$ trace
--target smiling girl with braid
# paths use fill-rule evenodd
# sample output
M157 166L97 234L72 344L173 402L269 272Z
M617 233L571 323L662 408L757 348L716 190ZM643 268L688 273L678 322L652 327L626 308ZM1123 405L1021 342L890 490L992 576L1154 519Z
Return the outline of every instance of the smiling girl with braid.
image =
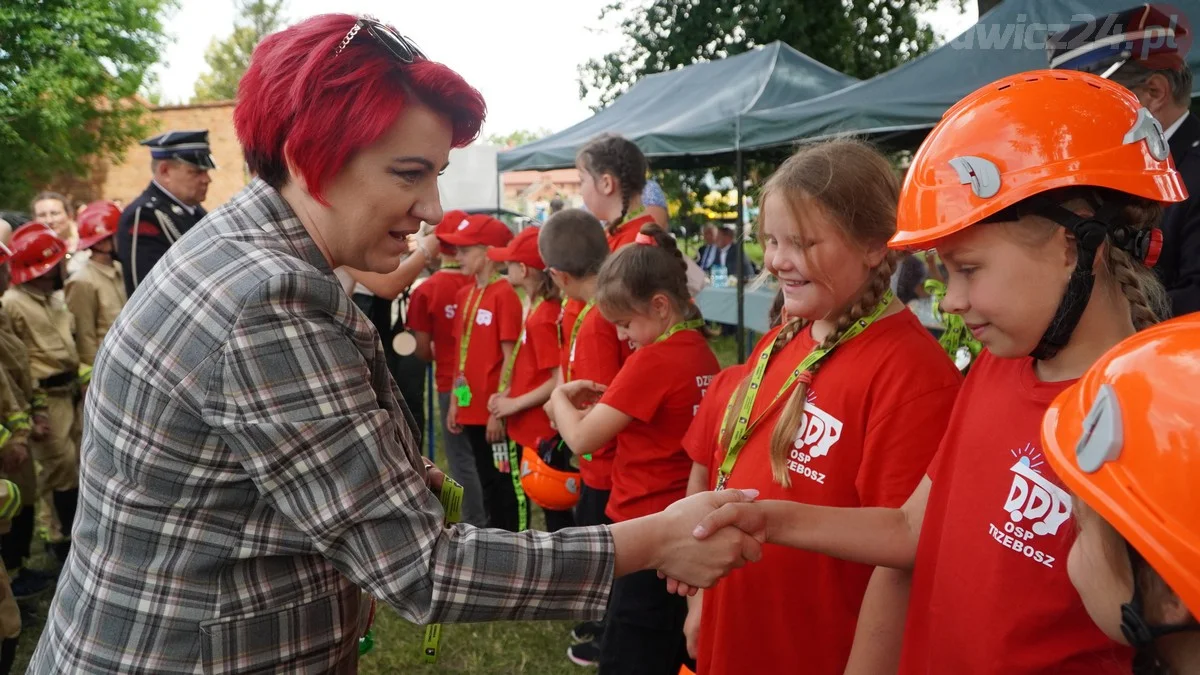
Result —
M960 383L960 376L932 336L888 288L898 255L888 251L887 240L895 233L898 181L887 159L866 144L839 139L802 148L777 170L763 188L761 225L766 269L778 279L784 295L782 326L765 335L752 354L740 386L726 396L716 422L690 431L683 444L694 459L692 490L727 487L756 488L764 499L830 506L899 506L920 481L941 437ZM793 667L815 675L840 675L847 670L861 607L872 599L867 587L874 567L774 545L764 549L762 562L733 572L714 587L691 598L686 632L701 673L772 672ZM864 609L864 630L874 636L875 627Z

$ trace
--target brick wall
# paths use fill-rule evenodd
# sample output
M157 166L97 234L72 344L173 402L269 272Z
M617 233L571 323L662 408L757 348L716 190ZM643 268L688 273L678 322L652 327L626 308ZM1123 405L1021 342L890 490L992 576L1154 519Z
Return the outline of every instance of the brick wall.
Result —
M153 129L148 136L171 130L185 130L208 129L212 153L218 169L210 173L211 181L204 207L210 211L224 203L246 185L249 180L244 168L244 162L233 124L234 101L150 108ZM143 191L150 180L150 151L135 141L127 150L121 164L103 167L93 175L102 174L101 194L95 197L119 200L125 205Z

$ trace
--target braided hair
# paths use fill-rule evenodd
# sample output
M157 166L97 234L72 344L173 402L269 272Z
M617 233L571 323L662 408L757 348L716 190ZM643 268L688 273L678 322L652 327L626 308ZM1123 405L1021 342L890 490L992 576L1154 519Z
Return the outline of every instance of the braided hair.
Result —
M874 148L858 140L841 138L805 146L781 165L764 186L760 204L774 194L795 214L805 213L807 209L819 208L837 228L841 236L865 252L882 250L896 229L896 209L900 183L887 159ZM834 328L816 348L831 350L850 327L873 311L889 291L891 277L902 255L888 250L877 265L870 269L863 288L832 321ZM787 460L803 421L809 386L802 378L785 404L771 437L770 462L774 479L785 488L791 485ZM777 353L810 326L816 317L794 317L786 320L775 337L773 353ZM738 414L749 390L750 376L746 376L726 413L725 432L718 441L727 449L732 445L734 425L729 422ZM814 376L823 362L823 358L808 371ZM764 210L759 222L771 216ZM805 219L797 217L803 228Z
M592 139L578 151L577 161L595 180L604 175L611 175L617 184L622 200L622 209L618 218L608 223L606 229L610 236L624 222L634 195L640 195L646 185L648 166L645 156L635 143L617 134L606 133Z
M596 303L604 314L624 314L642 312L655 295L664 294L685 321L703 318L700 309L691 299L687 286L687 266L674 238L656 224L650 223L641 228L640 233L653 240L654 244L633 244L624 246L605 261L598 274L596 289Z

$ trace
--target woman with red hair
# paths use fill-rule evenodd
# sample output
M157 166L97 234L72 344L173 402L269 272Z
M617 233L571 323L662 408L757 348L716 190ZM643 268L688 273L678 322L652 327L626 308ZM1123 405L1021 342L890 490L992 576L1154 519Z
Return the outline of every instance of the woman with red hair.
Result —
M332 271L341 266L384 274L396 268L418 223L440 221L437 180L451 149L475 139L486 111L480 93L383 23L342 14L315 17L268 37L258 46L239 88L235 124L254 181L173 245L113 325L95 360L80 456L80 502L72 546L30 672L353 672L369 611L360 589L390 604L406 619L417 623L601 616L614 576L652 567L701 586L758 553L757 543L732 530L712 544L694 542L690 529L719 503L754 496L702 494L653 517L606 527L515 533L442 525L441 474L422 463L416 429L388 372L377 332L341 289Z

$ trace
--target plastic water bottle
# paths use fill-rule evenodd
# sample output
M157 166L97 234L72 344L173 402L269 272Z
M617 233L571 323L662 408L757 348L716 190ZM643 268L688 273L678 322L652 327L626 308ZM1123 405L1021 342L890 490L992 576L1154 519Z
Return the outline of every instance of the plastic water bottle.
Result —
M712 283L713 287L726 287L728 284L728 275L727 268L722 265L715 265L711 267Z

